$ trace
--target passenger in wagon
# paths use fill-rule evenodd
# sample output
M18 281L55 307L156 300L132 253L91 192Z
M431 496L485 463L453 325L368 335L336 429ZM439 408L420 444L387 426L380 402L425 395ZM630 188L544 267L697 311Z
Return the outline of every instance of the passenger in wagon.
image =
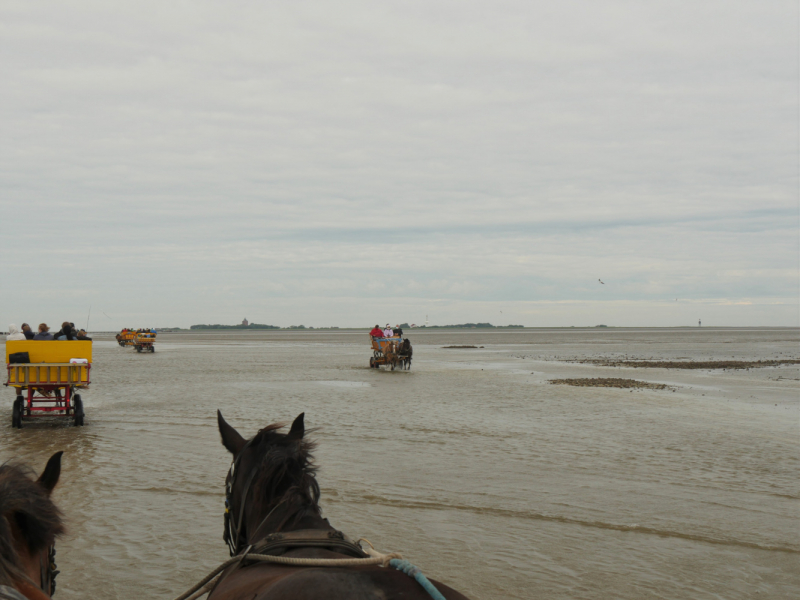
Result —
M33 331L31 329L29 324L25 323L24 322L21 326L22 332L25 336L26 339L29 340L33 339L35 335Z
M53 337L58 340L67 340L71 341L75 339L78 335L78 333L75 329L75 325L74 325L68 321L64 321L61 325L61 329L58 330L58 333L54 334Z
M25 335L19 330L15 324L10 324L9 327L8 333L6 337L6 341L12 341L19 340L21 341L26 339Z
M383 337L383 332L377 324L376 324L374 328L370 331L370 335L374 338L379 338Z
M76 339L82 341L90 341L93 339L89 337L88 338L86 331L82 328L78 333Z
M383 337L389 338L393 337L393 331L390 325L387 322L386 326L383 331Z
M41 323L38 327L38 333L34 336L33 340L49 341L54 339L53 334L49 333L49 327L45 323Z

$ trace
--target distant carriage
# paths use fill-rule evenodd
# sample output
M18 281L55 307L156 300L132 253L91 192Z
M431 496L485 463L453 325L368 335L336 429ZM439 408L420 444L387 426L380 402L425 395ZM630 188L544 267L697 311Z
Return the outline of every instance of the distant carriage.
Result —
M135 331L125 329L115 336L118 343L121 347L133 346L136 335Z
M92 341L6 341L6 360L8 375L7 381L4 385L15 389L17 393L12 408L12 427L22 428L23 419L45 416L68 418L73 420L76 426L84 425L84 407L80 392L89 387L92 358Z
M155 348L154 345L156 337L156 331L149 331L147 332L143 332L137 333L134 339L134 346L138 352L155 352Z
M120 333L116 335L116 340L121 347L127 347L131 346L135 348L137 352L155 352L154 344L156 339L156 330L141 330L137 331L124 329Z
M370 337L371 343L373 351L373 355L370 359L370 368L379 368L382 366L389 366L392 371L396 368L410 370L413 351L409 340L405 339L400 336L389 338Z

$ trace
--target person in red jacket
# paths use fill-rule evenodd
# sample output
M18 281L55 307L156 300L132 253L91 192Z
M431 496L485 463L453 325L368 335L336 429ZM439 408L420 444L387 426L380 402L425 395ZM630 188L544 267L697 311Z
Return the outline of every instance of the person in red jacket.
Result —
M382 329L377 325L370 331L370 336L380 338L384 337Z

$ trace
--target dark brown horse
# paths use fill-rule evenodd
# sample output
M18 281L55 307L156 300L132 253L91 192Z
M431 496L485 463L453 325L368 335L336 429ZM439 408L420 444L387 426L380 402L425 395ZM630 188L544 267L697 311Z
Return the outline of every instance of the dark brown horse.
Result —
M406 337L400 345L398 349L398 355L400 360L401 368L408 370L410 370L411 366L411 362L413 355L413 349L409 340Z
M366 556L359 546L337 531L322 517L319 503L320 489L316 480L312 453L315 443L305 438L304 413L295 418L288 433L281 433L282 424L269 425L247 441L218 413L218 423L223 445L233 454L233 463L226 482L227 505L225 535L234 556L246 552L304 558L342 559ZM416 580L391 567L371 566L339 567L304 567L257 563L244 566L234 565L225 571L209 598L215 600L340 600L382 599L387 600L430 600L430 596ZM464 596L441 583L431 581L447 600L467 600Z
M0 597L13 597L14 592L7 589L13 588L30 600L44 600L49 598L55 587L54 543L56 537L64 532L60 511L50 499L50 495L60 476L62 452L57 452L49 460L41 476L37 479L28 467L14 463L0 464Z

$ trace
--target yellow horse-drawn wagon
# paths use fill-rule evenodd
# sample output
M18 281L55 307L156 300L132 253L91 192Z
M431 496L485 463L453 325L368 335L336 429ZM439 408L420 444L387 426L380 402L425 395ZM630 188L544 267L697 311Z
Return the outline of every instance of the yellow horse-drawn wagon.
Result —
M89 387L92 358L92 341L6 341L6 360L8 375L7 381L4 385L16 389L16 395L12 411L12 427L22 428L22 419L43 416L54 416L72 418L76 426L84 425L84 406L79 392Z
M154 344L156 337L156 331L148 329L133 330L123 329L116 337L118 344L123 347L133 346L139 352L155 352Z
M116 339L119 345L123 347L132 346L134 345L134 341L136 336L136 332L131 330L123 329L120 333L116 335Z
M155 352L154 344L156 337L156 332L154 331L145 331L137 333L134 339L134 346L138 352Z

